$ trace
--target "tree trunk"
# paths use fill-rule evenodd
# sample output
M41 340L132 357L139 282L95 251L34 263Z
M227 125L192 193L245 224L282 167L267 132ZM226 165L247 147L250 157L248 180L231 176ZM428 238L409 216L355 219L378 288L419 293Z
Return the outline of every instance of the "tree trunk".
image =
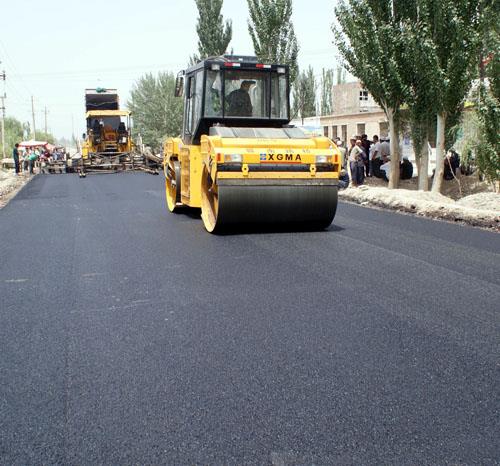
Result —
M445 145L445 137L446 115L445 113L441 113L437 115L437 129L436 152L436 166L432 188L432 192L436 192L440 193L442 188L444 169Z
M399 184L400 170L399 138L398 130L396 127L395 116L395 112L393 108L388 108L386 113L389 121L390 141L391 163L390 170L390 174L388 186L389 189L397 189Z
M429 153L428 140L426 137L423 142L422 146L420 150L420 155L418 159L418 189L421 191L429 191L428 174Z

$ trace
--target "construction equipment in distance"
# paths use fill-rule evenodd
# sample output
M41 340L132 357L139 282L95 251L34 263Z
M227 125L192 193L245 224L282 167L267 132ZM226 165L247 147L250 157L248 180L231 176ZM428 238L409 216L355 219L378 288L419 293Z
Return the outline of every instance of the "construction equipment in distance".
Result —
M120 110L117 89L85 89L86 122L87 132L83 135L82 154L79 173L84 177L88 171L111 171L139 169L156 173L162 159L155 159L152 153L150 158L144 152L135 146L131 136L131 114L128 110Z
M168 139L165 145L163 163L166 180L166 197L168 209L172 212L179 212L183 206L201 208L201 215L205 228L212 233L225 227L248 223L267 224L284 223L323 229L330 225L336 213L341 155L334 143L325 137L308 137L301 129L290 126L290 96L289 68L285 65L259 63L255 57L224 56L205 60L177 75L176 96L184 96L184 113L182 137Z

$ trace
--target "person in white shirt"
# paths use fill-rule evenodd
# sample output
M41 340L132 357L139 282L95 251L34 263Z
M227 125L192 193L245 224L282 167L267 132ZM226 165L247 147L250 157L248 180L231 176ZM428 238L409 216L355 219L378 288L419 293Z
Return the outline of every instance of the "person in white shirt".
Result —
M381 170L381 166L389 160L390 154L390 145L387 138L381 138L380 142L376 143L376 149L374 149L374 153L372 162L373 168L373 173L375 177L381 178L385 179L385 173Z
M390 177L390 168L391 164L390 160L388 160L380 166L380 170L383 176L382 177L385 181L389 181Z
M345 170L347 166L347 159L346 155L347 151L344 145L343 141L340 140L340 138L336 138L335 143L341 154L342 159L341 168Z
M381 140L380 149L380 154L382 161L386 162L386 159L390 157L390 140L388 139L383 139Z
M353 186L359 186L364 183L365 173L365 162L366 156L363 149L362 145L362 141L358 139L355 141L355 145L351 148L349 156L350 165L351 173L351 177Z

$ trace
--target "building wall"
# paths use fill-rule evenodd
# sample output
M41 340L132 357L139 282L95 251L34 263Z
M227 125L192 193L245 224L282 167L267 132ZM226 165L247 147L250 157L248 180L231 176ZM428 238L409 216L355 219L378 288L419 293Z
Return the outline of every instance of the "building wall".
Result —
M338 115L364 113L362 112L377 112L382 110L380 108L375 102L370 94L363 88L359 82L352 82L349 83L334 85L332 89L332 100L333 112Z
M321 117L320 121L326 135L332 139L339 137L342 141L346 142L354 136L360 136L363 134L367 134L371 140L374 135L381 137L387 137L389 133L388 128L388 123L385 115L383 111L378 112L362 113L347 115L333 115Z
M323 133L332 139L338 137L346 143L354 136L368 135L370 139L375 135L383 137L389 135L387 119L384 112L375 102L370 94L363 88L359 82L353 82L333 86L332 93L332 101L334 113L331 115L321 117L320 123L323 128Z

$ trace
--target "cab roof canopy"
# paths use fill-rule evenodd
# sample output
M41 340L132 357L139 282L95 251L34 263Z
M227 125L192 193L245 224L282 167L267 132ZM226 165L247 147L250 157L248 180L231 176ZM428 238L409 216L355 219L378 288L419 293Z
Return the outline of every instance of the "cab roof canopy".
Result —
M227 68L251 68L249 69L263 68L272 70L276 70L278 68L286 68L288 71L288 65L280 64L270 64L264 63L254 56L232 55L224 55L222 56L209 57L199 62L186 70L185 72L188 73L204 68L209 68L213 65L218 65Z

